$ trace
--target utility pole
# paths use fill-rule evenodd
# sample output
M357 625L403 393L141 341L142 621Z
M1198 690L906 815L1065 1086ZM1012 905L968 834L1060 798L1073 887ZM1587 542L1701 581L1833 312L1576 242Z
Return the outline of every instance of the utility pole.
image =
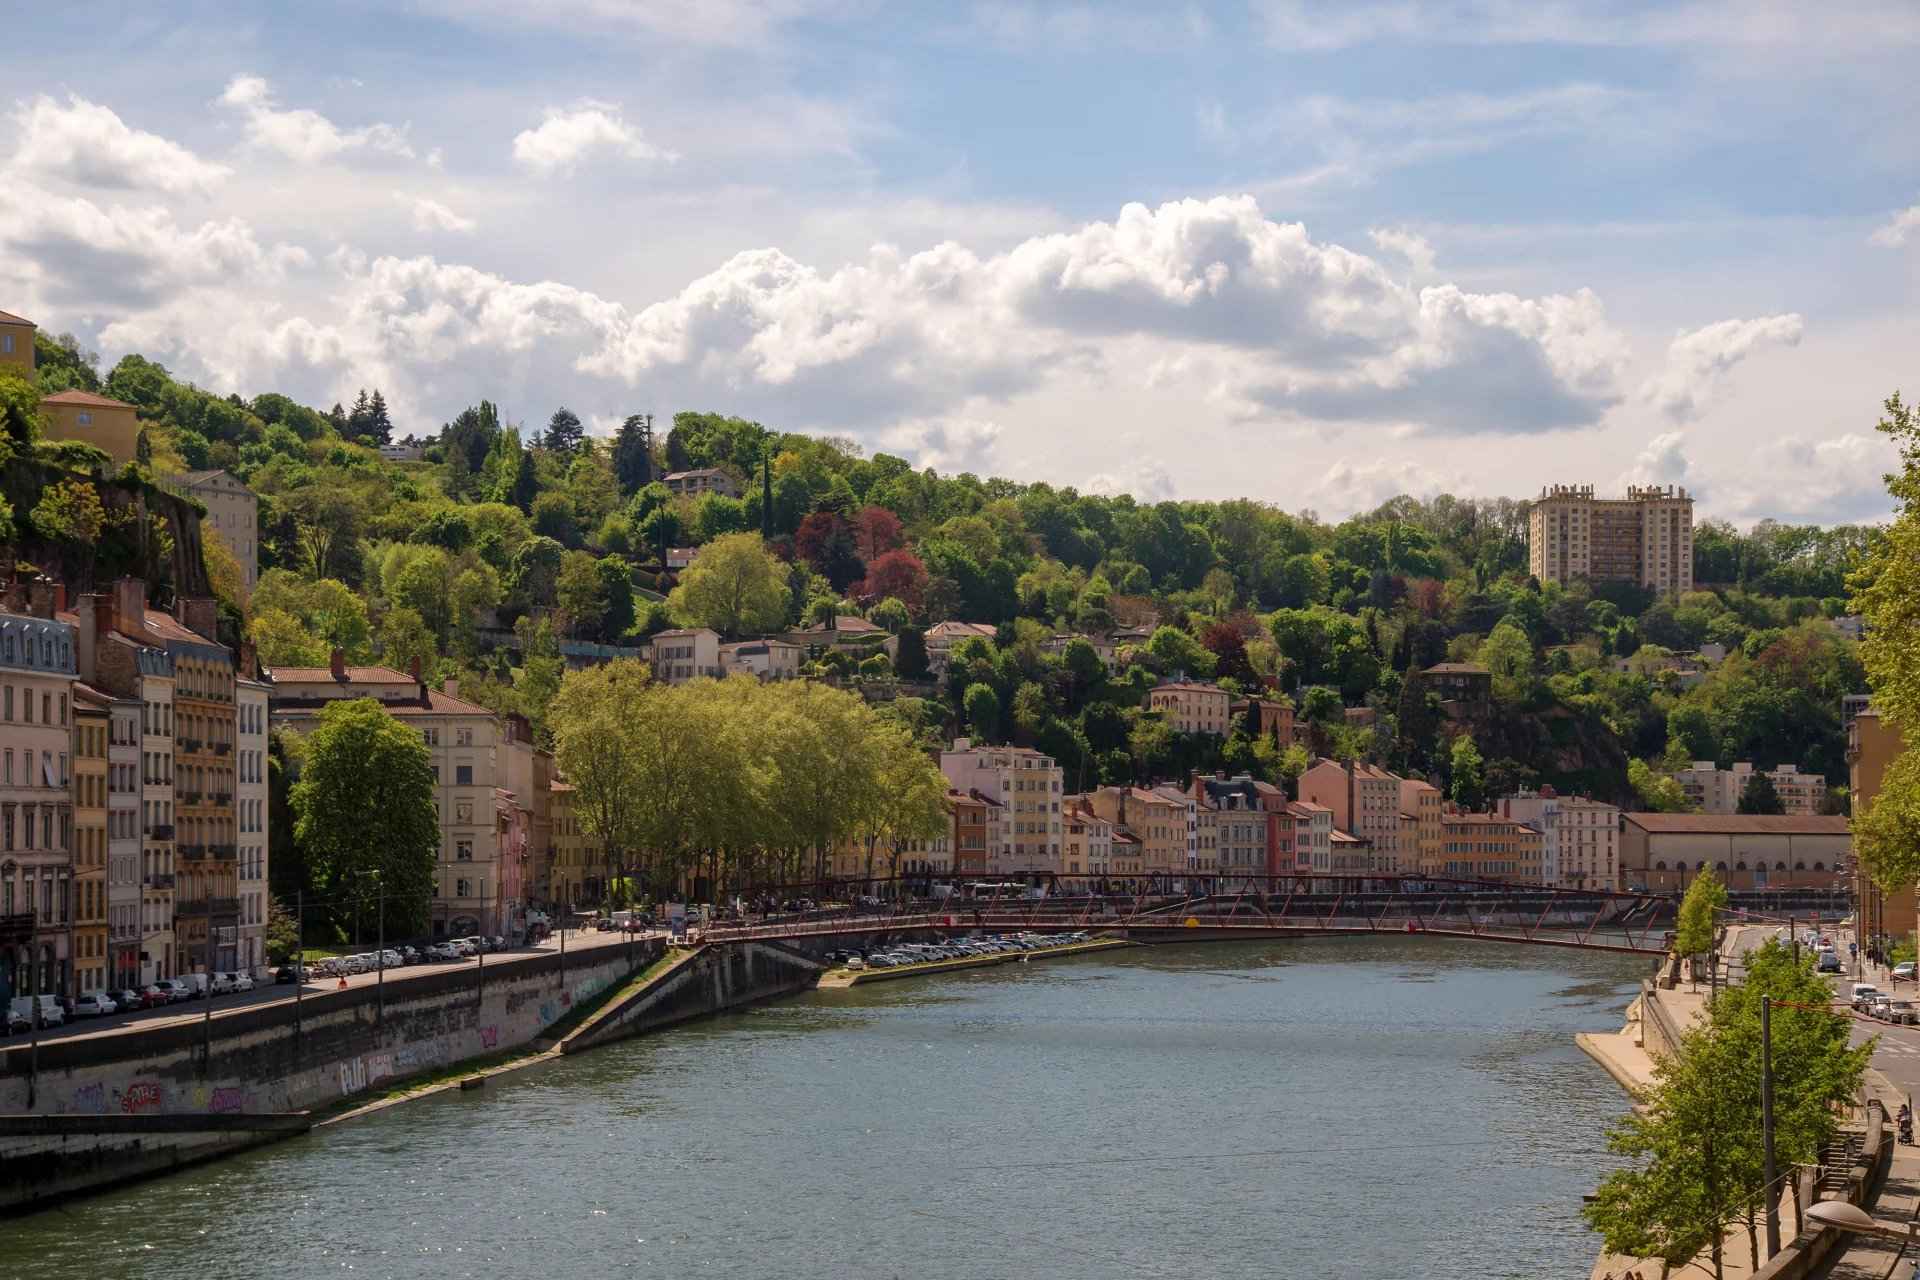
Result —
M211 1045L211 1020L213 971L211 965L213 942L212 909L213 899L209 896L204 898L206 935L203 948L204 986L201 997L205 1003L203 1011L203 1071L210 1071ZM208 883L203 885L204 891L210 895L212 886Z
M1778 1212L1778 1190L1775 1184L1775 1159L1772 1073L1770 1027L1771 996L1763 995L1761 1001L1761 1030L1762 1034L1761 1079L1763 1158L1763 1183L1766 1189L1766 1234L1768 1259L1774 1257L1780 1250L1780 1228Z
M376 1025L384 1025L384 882L377 869L373 873L376 882L377 900L378 959Z
M296 946L293 959L295 977L294 984L296 1046L303 1032L301 1000L305 980L303 928L303 890L296 890Z

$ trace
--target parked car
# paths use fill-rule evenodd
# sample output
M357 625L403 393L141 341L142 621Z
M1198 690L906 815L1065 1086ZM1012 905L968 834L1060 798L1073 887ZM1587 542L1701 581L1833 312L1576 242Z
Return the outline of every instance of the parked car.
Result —
M1915 1025L1920 1019L1920 1010L1916 1009L1914 1001L1903 998L1887 1001L1886 1020L1893 1023L1905 1025Z
M1890 974L1895 980L1914 981L1916 974L1916 963L1909 961L1895 965Z
M1843 973L1843 965L1836 951L1826 950L1819 954L1816 965L1817 972L1824 973Z
M43 1027L60 1026L66 1021L65 1012L58 998L51 995L13 997L9 1007L30 1020L34 1018L36 1005L38 1009L39 1024Z
M867 962L858 955L852 955L844 960L844 967L849 970L854 971L863 970L867 968Z
M142 998L142 1007L147 1008L159 1007L171 1003L171 994L170 987L165 987L158 983L150 983L140 988L140 994Z
M274 982L279 985L291 985L306 980L307 974L303 967L296 963L289 963L279 966L274 972Z
M136 988L128 988L115 991L110 993L113 997L120 1011L129 1011L138 1010L147 1006L143 991Z
M10 1005L6 1012L6 1034L11 1035L29 1032L32 1028L31 1020L25 1012L15 1009Z
M1882 994L1877 994L1868 1001L1866 1011L1869 1016L1877 1020L1887 1020L1890 1003L1889 997Z
M117 1012L118 1006L109 994L103 991L93 991L82 994L74 1002L73 1011L74 1017L97 1017Z
M1855 982L1851 988L1851 1004L1856 1011L1865 1012L1868 1004L1872 999L1880 994L1877 988L1872 983Z
M232 994L236 989L232 974L225 972L215 972L209 976L207 991L212 995L219 995Z
M190 990L185 983L177 979L159 979L151 987L163 994L166 1003L171 1004L185 1002L191 998Z

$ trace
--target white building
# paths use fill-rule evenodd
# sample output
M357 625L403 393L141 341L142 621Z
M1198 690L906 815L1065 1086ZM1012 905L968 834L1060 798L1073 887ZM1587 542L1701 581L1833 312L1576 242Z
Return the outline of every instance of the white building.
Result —
M1674 774L1691 806L1703 814L1728 815L1737 813L1739 801L1756 770L1751 762L1736 762L1728 769L1719 769L1714 761L1696 761ZM1824 808L1828 784L1823 776L1799 772L1797 764L1783 764L1765 772L1772 782L1786 815L1818 816Z
M269 814L267 770L269 686L257 680L236 679L236 788L237 876L240 904L238 963L242 970L265 971L265 928L268 903Z
M720 652L721 638L717 632L707 628L661 630L653 636L649 653L653 678L663 683L677 685L702 677L718 678L725 673Z
M800 646L776 639L763 639L720 644L718 652L723 673L749 675L764 682L799 678L805 652Z
M1560 796L1552 786L1542 786L1538 791L1526 790L1498 802L1499 815L1542 833L1541 884L1552 887L1614 890L1619 885L1619 809L1615 806L1580 796Z

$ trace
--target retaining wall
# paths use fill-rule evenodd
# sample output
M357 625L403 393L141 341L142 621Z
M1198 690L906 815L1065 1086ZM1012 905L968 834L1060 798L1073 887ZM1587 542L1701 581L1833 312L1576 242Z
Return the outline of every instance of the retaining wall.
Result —
M477 965L409 977L386 986L384 1016L372 985L304 996L297 1027L292 1002L231 1009L212 1018L210 1045L199 1021L110 1034L52 1040L39 1046L37 1072L30 1078L28 1046L14 1045L0 1055L0 1113L117 1116L291 1112L321 1107L393 1079L441 1069L471 1058L528 1045L575 1008L650 964L662 950L657 941L567 957L563 986L558 954L487 958L483 977Z
M305 1114L271 1115L4 1116L0 1120L0 1212L34 1208L77 1194L159 1174L308 1131L311 1121Z
M709 944L688 955L640 989L622 998L559 1043L562 1053L578 1052L618 1039L758 1001L813 989L825 965L802 950L774 943L753 941Z

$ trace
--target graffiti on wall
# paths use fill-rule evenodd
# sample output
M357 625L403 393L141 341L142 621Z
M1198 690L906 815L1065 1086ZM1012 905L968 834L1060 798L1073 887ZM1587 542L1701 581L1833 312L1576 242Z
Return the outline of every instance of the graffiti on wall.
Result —
M159 1111L163 1105L164 1093L160 1082L150 1081L132 1081L120 1097L120 1110L125 1114L131 1115Z
M479 1035L483 1048L492 1049L496 1047L499 1039L499 1030L498 1025L479 1028Z

